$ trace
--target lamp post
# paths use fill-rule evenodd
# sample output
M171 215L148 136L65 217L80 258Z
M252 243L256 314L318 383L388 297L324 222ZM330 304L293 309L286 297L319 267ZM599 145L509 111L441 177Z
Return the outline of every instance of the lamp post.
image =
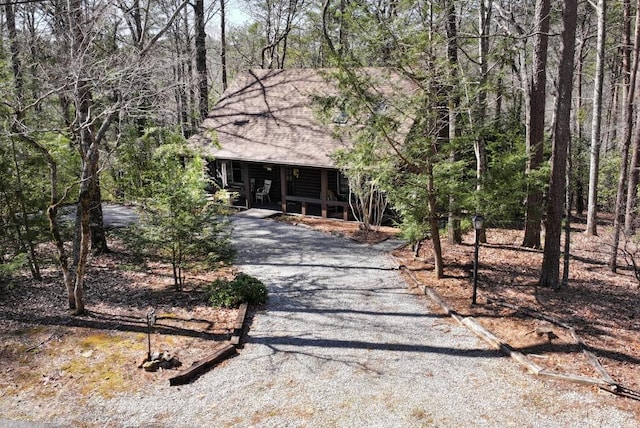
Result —
M152 328L156 321L156 317L155 310L151 309L147 314L146 318L147 322L148 345L148 356L147 361L151 361L152 359L151 344L151 336Z
M474 257L473 280L473 285L472 304L475 305L477 304L476 297L477 299L477 289L478 267L479 245L479 232L483 227L484 218L481 215L477 214L472 217L472 221L475 232L475 240Z

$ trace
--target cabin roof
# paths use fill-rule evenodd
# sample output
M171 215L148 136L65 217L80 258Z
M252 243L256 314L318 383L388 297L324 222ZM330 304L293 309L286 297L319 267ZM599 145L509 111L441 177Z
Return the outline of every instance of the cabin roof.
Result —
M319 100L335 99L340 96L337 80L332 77L336 70L328 69L295 69L273 70L259 69L241 72L223 94L202 124L200 132L190 138L190 145L204 156L224 159L301 166L334 168L334 162L331 156L336 150L352 147L352 143L348 132L338 132L340 127L347 127L349 122L340 111L336 112L334 120L323 120L320 116L321 104ZM395 92L415 89L410 81L391 69L375 68L357 69L358 76L369 77L372 84L369 90L384 96Z

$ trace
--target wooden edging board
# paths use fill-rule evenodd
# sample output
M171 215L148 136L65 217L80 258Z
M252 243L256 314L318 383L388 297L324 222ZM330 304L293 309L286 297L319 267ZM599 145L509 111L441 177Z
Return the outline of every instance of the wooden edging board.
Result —
M169 379L170 386L182 385L188 383L195 378L209 369L216 364L237 353L236 347L227 341L218 346L215 352L201 360L196 362L182 373Z
M188 383L217 364L237 353L237 348L241 341L241 337L248 309L248 304L243 302L240 306L233 328L233 332L230 340L219 344L214 348L214 352L208 356L196 362L190 367L181 373L169 379L170 386L182 385Z
M433 290L427 286L423 286L424 293L440 307L444 312L469 329L475 334L493 347L499 350L517 362L531 373L539 376L586 385L592 385L605 388L611 385L605 380L589 377L548 371L531 361L526 355L516 351L487 330L471 317L462 317L454 310ZM399 267L415 282L416 286L420 286L421 284L412 272L405 268Z
M232 336L230 342L234 345L240 345L241 341L242 332L244 325L247 313L248 307L248 303L242 303L239 308L239 310L234 324Z

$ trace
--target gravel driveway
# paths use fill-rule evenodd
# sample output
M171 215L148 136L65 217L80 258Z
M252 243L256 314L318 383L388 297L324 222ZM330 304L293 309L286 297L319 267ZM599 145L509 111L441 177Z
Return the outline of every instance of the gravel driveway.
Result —
M234 220L239 269L263 280L269 286L270 298L266 310L256 313L244 347L239 354L190 384L180 387L161 386L144 396L127 396L108 400L90 399L83 415L69 416L73 420L101 426L236 427L478 427L636 427L640 423L633 415L619 410L612 405L616 398L583 388L539 380L524 372L509 359L490 349L471 333L451 320L429 309L427 300L408 294L406 285L383 250L304 228L268 220L240 218Z

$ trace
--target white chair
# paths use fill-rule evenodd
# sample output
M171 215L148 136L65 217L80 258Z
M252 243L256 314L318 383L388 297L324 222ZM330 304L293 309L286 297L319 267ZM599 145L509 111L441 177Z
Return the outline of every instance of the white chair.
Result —
M256 191L255 198L256 202L261 201L259 202L264 203L264 198L266 197L269 202L271 202L270 196L269 194L272 181L265 178L263 187L258 188Z

